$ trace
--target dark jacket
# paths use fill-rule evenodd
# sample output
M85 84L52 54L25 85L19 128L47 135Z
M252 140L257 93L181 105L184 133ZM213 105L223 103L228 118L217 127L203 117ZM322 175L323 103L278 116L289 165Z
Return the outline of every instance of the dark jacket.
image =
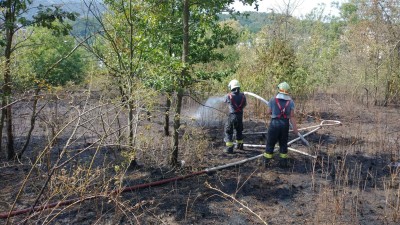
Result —
M236 91L232 91L232 92L226 95L225 100L226 103L229 103L229 113L232 114L243 114L243 109L246 107L247 103L244 93L243 93Z

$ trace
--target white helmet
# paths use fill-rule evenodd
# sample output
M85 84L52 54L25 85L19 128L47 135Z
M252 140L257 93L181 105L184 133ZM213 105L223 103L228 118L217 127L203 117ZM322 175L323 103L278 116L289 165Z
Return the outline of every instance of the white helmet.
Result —
M235 80L231 80L228 85L228 87L231 91L232 90L236 88L240 88L240 85L238 80L234 79Z

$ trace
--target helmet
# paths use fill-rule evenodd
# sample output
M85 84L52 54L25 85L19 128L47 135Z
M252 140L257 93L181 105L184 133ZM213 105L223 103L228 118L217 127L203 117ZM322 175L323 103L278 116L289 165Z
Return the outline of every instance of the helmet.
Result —
M284 82L283 82L278 85L278 89L279 93L286 94L290 93L289 92L290 87L288 83Z
M236 88L240 88L240 85L238 80L234 79L235 80L231 80L228 85L228 87L231 91L232 90Z

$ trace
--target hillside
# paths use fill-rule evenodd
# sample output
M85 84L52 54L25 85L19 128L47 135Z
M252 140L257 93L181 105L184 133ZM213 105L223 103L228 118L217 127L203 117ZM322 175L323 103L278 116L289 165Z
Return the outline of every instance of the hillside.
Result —
M93 0L89 1L75 0L43 0L37 1L39 0L34 0L30 6L31 11L30 9L28 12L28 16L32 16L36 13L36 9L39 5L46 6L55 6L60 7L64 10L70 12L75 12L82 16L87 14L87 8L86 4L90 3L98 6L102 6L102 0ZM105 8L99 7L100 10L104 9Z
M244 12L240 15L235 15L234 17L239 23L242 27L249 30L250 32L255 33L260 32L261 28L268 24L272 24L273 21L269 18L269 14L268 13L260 12ZM231 15L225 14L220 14L219 16L222 21L230 19L232 19Z

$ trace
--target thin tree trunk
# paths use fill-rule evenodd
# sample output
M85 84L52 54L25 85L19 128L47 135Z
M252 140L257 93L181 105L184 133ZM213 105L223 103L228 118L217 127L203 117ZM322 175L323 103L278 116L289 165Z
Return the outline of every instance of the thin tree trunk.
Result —
M9 104L6 108L6 114L7 134L7 151L8 159L10 159L14 158L15 154L14 145L13 131L12 126L12 105L10 104L11 92L11 76L9 72L5 77L6 82L5 87L6 85L5 92L4 90L6 97L6 104Z
M30 142L31 136L35 126L35 124L37 113L36 114L37 105L39 98L38 94L39 95L40 90L38 87L35 91L35 94L32 109L32 114L30 122L30 128L28 132L27 139L23 147L19 153L18 154L18 158L21 158L23 154L26 150Z
M184 86L183 81L187 74L187 68L186 64L188 60L189 48L189 0L184 0L183 9L183 43L182 60L183 68L181 72L180 84L182 84L178 87L177 96L177 102L175 111L174 122L173 146L170 158L170 165L176 167L178 164L178 158L179 138L180 116L181 111Z
M11 8L12 1L7 1L7 10L5 18L7 26L6 27L6 39L5 56L4 77L3 96L4 94L2 105L6 108L3 108L2 113L2 117L1 121L2 123L0 127L3 128L4 126L4 118L7 125L7 157L9 160L15 158L14 143L13 133L12 126L12 105L8 103L10 103L10 99L12 94L12 90L11 86L12 84L10 64L11 63L12 43L14 31L14 27L9 24L14 24L14 12L12 6Z
M171 96L169 92L167 92L166 95L167 99L166 100L165 119L164 126L164 134L165 136L169 136L170 135L169 128L169 117L171 105Z
M4 104L6 103L5 98L3 95L2 100L2 106L0 122L0 157L1 155L2 150L3 130L4 125L5 111L5 106Z
M128 111L129 116L128 114L129 119L128 117L129 129L129 140L128 138L129 142L128 145L132 145L133 141L133 104L130 99L128 105L128 107L129 113Z
M183 94L183 92L181 88L177 93L177 102L175 110L174 121L174 126L173 124L174 129L173 140L173 146L170 158L170 162L169 162L171 166L176 167L178 164L179 141L179 136L180 120L180 116L182 104Z

